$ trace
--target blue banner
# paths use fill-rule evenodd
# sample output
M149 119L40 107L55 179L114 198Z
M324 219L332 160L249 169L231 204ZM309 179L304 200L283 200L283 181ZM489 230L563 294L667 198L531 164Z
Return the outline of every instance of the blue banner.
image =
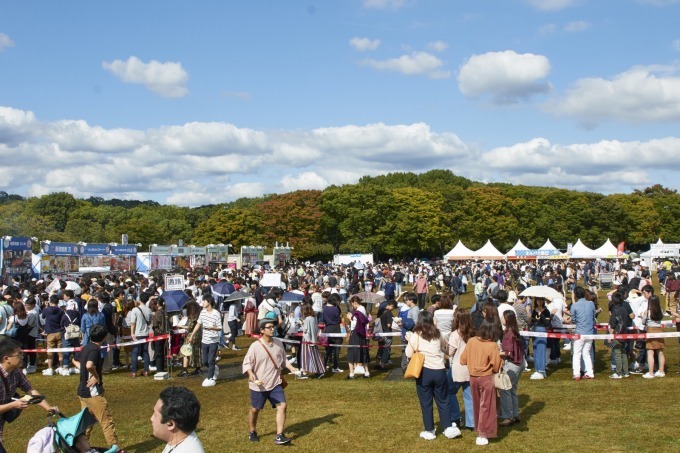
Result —
M137 254L137 247L133 245L118 245L111 247L111 254L119 256L133 256Z
M86 244L84 248L82 255L87 256L92 256L109 255L111 250L111 246L107 244Z
M59 243L54 242L50 243L42 243L42 250L44 254L54 256L77 256L83 253L84 246L76 244L70 243Z
M3 246L4 250L14 251L18 251L29 250L32 248L32 239L28 237L10 237L3 239Z

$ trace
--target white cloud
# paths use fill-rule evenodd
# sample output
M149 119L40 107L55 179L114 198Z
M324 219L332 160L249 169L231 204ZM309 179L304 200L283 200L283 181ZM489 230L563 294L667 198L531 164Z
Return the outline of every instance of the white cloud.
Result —
M131 55L127 61L117 60L102 63L103 68L111 73L124 83L141 84L153 92L164 97L184 97L188 92L186 86L189 76L180 63L176 62L167 62L163 63L155 60L145 63L136 57Z
M547 36L553 34L557 29L557 28L556 24L550 23L548 24L542 25L538 30L539 35L543 36Z
M643 142L605 141L581 144L553 144L542 138L485 151L464 142L453 132L436 132L426 123L388 125L383 123L318 128L309 130L265 131L242 128L226 123L190 123L144 130L126 129L109 129L79 120L40 121L30 112L0 106L0 131L14 138L12 142L0 140L0 191L36 196L56 191L68 191L78 197L100 196L105 198L148 199L185 206L231 201L241 197L256 197L268 193L281 193L299 189L323 189L329 185L354 183L362 176L408 171L421 172L437 168L447 168L458 174L477 180L538 184L601 191L626 191L651 181L650 172L680 172L680 138L671 137Z
M487 94L491 95L494 102L500 104L514 103L540 93L545 93L551 90L550 83L540 81L548 75L550 68L550 62L545 56L532 54L518 54L513 51L509 50L502 52L491 52L480 55L473 55L461 67L458 77L459 87L462 93L468 97L477 97Z
M578 80L569 87L563 97L553 100L545 105L546 110L578 118L584 125L593 126L603 121L612 120L633 123L639 123L680 120L680 83L679 68L671 66L636 66L610 79L596 78L586 78Z
M525 0L528 4L540 10L545 11L554 11L563 9L574 6L581 2L581 0Z
M384 60L369 59L365 59L359 62L361 64L377 70L398 72L407 75L425 75L433 79L445 79L451 77L451 72L442 69L443 63L438 57L426 52L412 52L409 54L396 58Z
M0 33L0 53L2 53L5 49L9 48L14 47L15 43L14 42L8 35L4 33Z
M287 192L299 190L321 190L330 185L329 182L323 177L312 171L309 171L294 175L285 175L281 180L281 184L284 190Z
M442 41L434 41L436 42L431 42L427 44L427 47L432 50L438 52L442 52L446 50L449 46L448 44Z
M365 38L353 37L349 42L351 47L358 51L370 51L375 50L379 47L380 43L380 39L371 40L370 38Z
M406 0L362 0L363 8L372 9L377 9L381 10L390 9L399 9L406 5Z
M565 31L570 32L579 32L584 31L592 27L592 25L590 22L581 20L582 21L574 21L567 23L564 27Z

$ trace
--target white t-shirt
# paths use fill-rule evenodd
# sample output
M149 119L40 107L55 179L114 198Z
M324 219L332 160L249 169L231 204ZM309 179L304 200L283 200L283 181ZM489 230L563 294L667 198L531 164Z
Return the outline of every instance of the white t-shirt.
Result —
M512 305L509 304L504 302L504 303L499 304L498 311L501 322L503 326L505 326L504 313L507 311L511 311L516 314L516 313Z
M566 308L566 304L563 298L557 296L546 308L554 315L552 319L552 326L559 328L563 326L563 315ZM555 311L555 313L552 312Z
M220 312L214 309L210 314L205 308L200 313L199 317L197 321L204 328L202 332L202 344L208 344L217 343L219 340L219 330L206 330L205 327L213 328L218 327L221 329L222 325L222 320Z
M188 437L178 444L174 445L175 446L166 445L162 453L205 453L202 445L195 432L192 432Z

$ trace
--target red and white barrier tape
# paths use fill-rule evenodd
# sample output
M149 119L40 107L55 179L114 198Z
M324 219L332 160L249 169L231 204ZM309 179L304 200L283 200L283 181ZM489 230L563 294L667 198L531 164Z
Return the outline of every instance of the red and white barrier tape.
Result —
M102 345L102 349L107 349L117 347L121 347L158 341L169 338L171 336L168 334L164 334L133 341L120 343L116 344L106 345ZM37 353L47 353L70 352L78 352L82 350L82 346L77 347L61 348L24 349L22 349L22 352Z
M587 340L638 340L660 338L676 338L680 337L680 332L666 332L652 333L630 334L573 334L549 332L520 331L520 335L526 337L549 338L568 339L572 339L576 340L580 339Z

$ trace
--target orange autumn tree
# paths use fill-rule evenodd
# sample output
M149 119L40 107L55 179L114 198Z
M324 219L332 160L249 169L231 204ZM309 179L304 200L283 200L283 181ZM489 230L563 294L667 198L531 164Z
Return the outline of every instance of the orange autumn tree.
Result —
M308 257L317 254L319 247L317 236L322 215L320 208L321 191L313 190L303 190L280 195L276 195L256 206L260 213L263 239L266 246L273 247L277 241L281 244L288 242L294 249L292 255L298 257Z

